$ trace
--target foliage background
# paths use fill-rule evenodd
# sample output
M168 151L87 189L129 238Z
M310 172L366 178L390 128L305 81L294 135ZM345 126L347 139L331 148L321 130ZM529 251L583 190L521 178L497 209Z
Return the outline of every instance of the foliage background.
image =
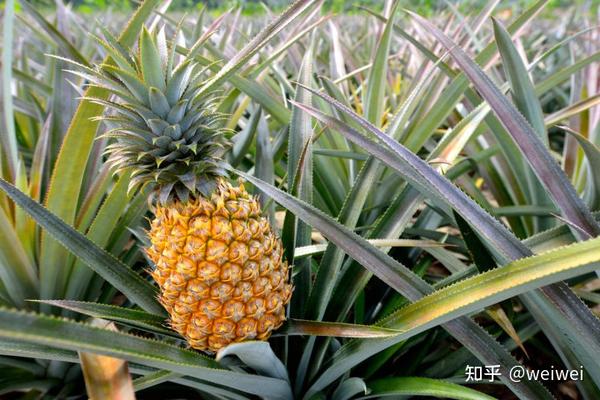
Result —
M264 5L276 12L283 9L290 3L285 0L174 0L170 10L191 10L206 6L213 12L218 12L235 7L241 7L246 15L265 13ZM486 5L487 1L483 0L468 0L464 1L450 0L402 0L400 6L427 15L446 10L450 4L462 11L480 9ZM113 7L123 10L132 10L137 3L131 0L67 0L66 3L73 5L83 12L91 12ZM325 11L352 13L356 12L359 6L368 7L378 11L382 9L384 1L380 0L326 0L323 7ZM555 9L576 6L583 9L600 4L600 0L550 0L545 9L546 13L556 12ZM522 9L528 4L528 0L509 0L501 2L500 8ZM42 7L52 7L52 2L48 0L33 0L32 3Z

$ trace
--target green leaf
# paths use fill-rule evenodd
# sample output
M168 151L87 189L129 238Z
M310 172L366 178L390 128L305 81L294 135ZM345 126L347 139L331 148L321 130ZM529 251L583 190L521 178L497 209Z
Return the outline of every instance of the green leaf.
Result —
M274 183L276 178L275 173L275 166L273 150L268 123L264 115L260 112L257 129L255 162L254 166L255 170L254 173L256 177L267 182ZM268 198L258 191L259 202L265 206L263 211L270 221L276 221L275 216L275 209L274 204L270 203Z
M144 82L150 87L155 87L163 94L167 86L161 63L161 58L153 38L146 28L143 26L139 43L140 51L140 55L142 74Z
M198 353L169 344L109 330L97 328L89 325L42 315L0 309L0 338L34 344L52 346L61 349L89 352L136 362L143 365L168 370L207 381L224 385L249 393L273 399L288 400L289 386L284 380L243 373L232 372L224 369L215 361Z
M492 19L495 37L501 57L502 57L504 69L511 85L512 93L515 104L524 116L530 123L535 132L542 140L547 147L548 140L545 128L543 114L541 106L534 89L534 85L531 81L526 67L511 39L510 35L502 25L494 17Z
M286 368L273 352L268 342L262 341L245 341L247 342L234 343L227 346L218 351L215 359L222 364L227 365L227 358L236 357L248 366L261 375L279 379L289 382L289 376Z
M0 354L8 356L21 357L35 359L62 361L72 363L78 363L79 359L76 351L65 350L52 347L51 346L28 343L18 340L4 339L0 339Z
M104 247L108 244L110 237L126 207L128 202L127 189L130 180L128 176L122 176L118 180L98 211L86 235L86 237L95 243L100 247ZM79 299L83 297L93 276L93 271L86 266L82 260L78 260L73 267L71 274L68 281L65 297L69 299Z
M154 287L126 265L98 246L73 228L62 221L55 215L5 181L0 179L0 188L18 205L34 218L38 224L67 249L84 262L107 281L126 295L129 299L148 311L164 315L164 310L156 299L156 291Z
M518 206L509 206L499 207L493 210L495 215L499 217L502 216L508 216L506 217L515 216L533 215L538 216L549 216L558 212L554 206L548 207L549 206L526 205L520 205Z
M600 208L600 148L580 134L567 127L562 126L561 128L570 135L574 137L582 148L589 164L588 172L587 176L588 184L586 187L585 197L591 208L596 210Z
M538 96L558 86L562 82L568 79L574 74L584 68L584 67L600 60L600 50L594 53L581 59L576 62L565 67L559 71L553 74L538 84L536 86L536 92Z
M39 282L36 270L30 259L25 252L14 228L7 216L4 209L0 208L0 278L13 304L19 307L26 307L25 299L38 296L39 291Z
M388 60L394 29L394 21L397 10L401 2L396 0L390 10L389 15L381 35L378 39L377 48L372 66L369 72L366 95L364 100L365 108L365 118L375 125L379 126L383 116L386 88L388 84L387 74L388 68Z
M247 154L250 147L254 139L256 133L259 120L263 109L259 108L253 112L249 120L244 128L232 138L232 144L229 161L230 165L235 166L239 165L240 163Z
M429 396L447 399L468 400L492 400L495 398L469 388L453 383L435 379L419 377L396 377L392 378L385 378L367 383L370 390L369 395L358 398L360 399L383 398L389 396Z
M414 247L419 248L442 247L446 246L446 244L428 240L397 239L367 239L369 243L377 247ZM305 246L296 248L294 254L295 258L299 258L322 253L327 249L328 244L315 244L313 245Z
M520 259L504 266L484 272L446 287L403 308L384 320L384 326L393 325L394 329L408 330L414 328L411 321L408 325L401 321L405 318L409 320L430 321L437 318L433 314L450 316L455 313L462 315L496 303L500 301L528 291L551 283L592 272L597 267L596 262L600 261L600 252L597 251L600 244L600 237L583 242L579 242L531 257Z
M485 244L480 240L467 222L458 214L454 211L454 216L459 230L477 268L480 272L484 272L493 268L496 266L492 254L485 248Z
M545 146L549 146L548 136L545 128L543 112L527 70L516 48L513 44L510 35L496 19L492 19L494 28L494 32L500 54L502 58L504 69L510 82L513 98L517 109L521 112ZM552 202L531 169L526 168L530 197L533 204L544 206L551 206ZM543 230L549 228L551 220L535 218L535 222L538 226L537 230Z
M313 202L313 157L312 152L313 130L311 117L301 109L293 106L288 139L288 187L295 189L297 197L310 204ZM311 289L311 258L305 258L295 263L294 269L299 272L294 276L295 293L291 301L290 316L301 318L304 314ZM295 226L294 240L289 245L294 247L307 245L311 244L311 228L301 221L297 221L293 215L285 215L290 219L287 223ZM305 85L310 85L312 81L313 67L313 51L315 39L313 37L303 58L298 80ZM313 101L311 93L297 85L294 100L309 104Z
M313 149L314 132L310 116L301 109L293 107L288 136L288 167L287 171L288 187L296 196L309 204L313 203L314 184L313 179L314 170ZM294 260L294 269L299 272L293 278L295 293L291 300L290 315L295 318L301 318L311 312L313 295L328 297L329 293L323 291L319 284L312 285L312 261L311 256L295 261L294 256L295 247L308 245L312 244L312 229L310 225L298 220L296 216L288 211L285 216L284 227L286 231L287 245L286 251L287 257ZM305 85L311 85L313 72L315 36L313 35L306 53L303 58L298 80ZM303 385L311 355L311 348L314 338L310 338L303 351L299 352L301 356L297 369L294 388L296 394L300 392ZM312 103L312 94L297 84L294 100Z
M304 335L334 337L359 338L365 339L374 338L391 337L400 334L401 331L375 326L335 322L313 321L294 319L290 319L281 330L277 331L275 335Z
M473 261L480 272L488 271L496 266L493 257L486 248L484 244L480 241L475 232L471 229L470 225L454 211L454 216L461 234ZM486 310L487 314L517 343L523 352L528 356L527 352L511 321L505 312L502 304L496 304Z
M155 386L159 385L163 383L180 377L182 375L166 370L158 370L133 380L133 385L136 392Z
M370 391L364 381L361 378L353 377L343 381L336 390L333 394L332 400L347 400L351 399L360 394L366 394Z
M588 97L566 107L551 114L546 117L544 122L547 127L557 124L562 121L588 110L592 108L600 103L600 93L592 96Z
M138 328L149 332L163 334L180 338L175 332L165 327L165 317L159 315L151 314L141 310L127 308L106 304L88 302L71 300L40 300L39 302L59 307L86 315L92 317L104 319L122 323L126 325Z
M2 113L0 121L4 123L3 127L6 131L0 137L2 148L2 155L7 158L7 162L9 169L11 175L9 179L14 179L17 169L18 157L17 140L14 119L12 89L13 31L15 11L15 4L14 0L7 0L4 7L3 24L2 53L2 74L0 87L2 88Z

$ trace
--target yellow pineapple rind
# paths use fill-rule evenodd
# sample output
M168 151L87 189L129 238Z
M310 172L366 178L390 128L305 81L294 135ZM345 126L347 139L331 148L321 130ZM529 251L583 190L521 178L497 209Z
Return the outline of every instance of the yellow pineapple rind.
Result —
M186 338L191 347L201 350L216 351L231 343L246 340L266 340L285 320L285 306L289 301L292 290L289 280L287 263L282 260L282 243L276 236L266 218L262 217L259 202L241 186L235 187L221 179L210 198L198 196L185 203L177 200L165 205L157 205L150 230L151 247L147 249L147 254L157 267L151 274L161 289L160 300L168 312L172 328Z

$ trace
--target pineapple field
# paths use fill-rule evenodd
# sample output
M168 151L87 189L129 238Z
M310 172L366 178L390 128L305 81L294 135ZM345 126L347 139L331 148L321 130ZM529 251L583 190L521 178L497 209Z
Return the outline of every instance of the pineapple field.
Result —
M334 400L431 398L475 400L506 399L600 400L600 4L596 1L477 1L459 2L302 0L228 3L162 0L122 1L5 0L1 5L0 124L0 399L107 399Z

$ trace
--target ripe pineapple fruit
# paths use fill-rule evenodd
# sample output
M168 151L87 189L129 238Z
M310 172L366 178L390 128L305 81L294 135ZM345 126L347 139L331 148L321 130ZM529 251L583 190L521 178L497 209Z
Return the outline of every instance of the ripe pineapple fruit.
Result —
M86 68L79 74L90 80L92 85L111 91L113 100L90 99L106 106L112 113L100 117L110 129L105 135L115 139L107 148L108 162L118 174L131 172L131 190L149 184L155 185L154 217L149 233L151 246L145 250L157 267L151 273L160 288L160 300L168 312L172 328L185 337L191 347L201 350L216 351L230 343L251 339L265 340L285 321L285 307L291 296L287 264L282 261L282 246L268 222L262 215L258 201L246 191L243 185L233 186L226 180L221 157L225 143L222 121L227 117L216 111L213 99L198 97L202 73L191 56L176 56L173 44L169 49L163 29L153 34L144 29L139 40L138 51L132 56L132 51L122 48L111 35L105 32L105 40L98 39L114 61L114 65L101 65L95 69Z

